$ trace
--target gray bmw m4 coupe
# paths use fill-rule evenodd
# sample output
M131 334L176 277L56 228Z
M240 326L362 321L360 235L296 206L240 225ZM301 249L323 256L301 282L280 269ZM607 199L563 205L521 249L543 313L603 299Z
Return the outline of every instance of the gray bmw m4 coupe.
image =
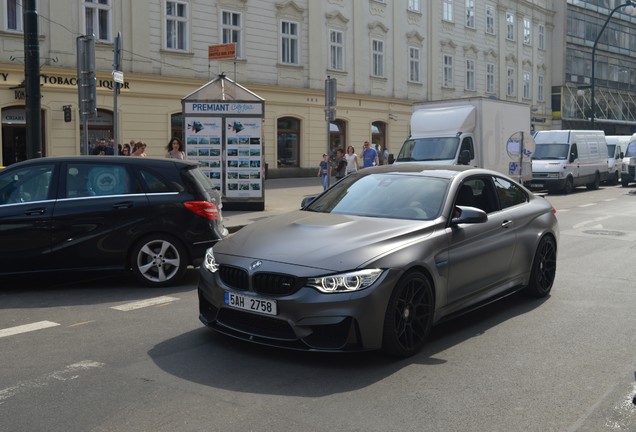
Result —
M299 350L332 351L382 350L392 356L407 357L421 350L432 327L438 323L520 290L534 297L545 297L550 293L555 277L559 230L554 208L546 199L536 196L513 180L499 173L483 169L405 164L365 169L344 178L298 210L250 224L208 250L201 269L198 288L201 322L218 332L251 342Z

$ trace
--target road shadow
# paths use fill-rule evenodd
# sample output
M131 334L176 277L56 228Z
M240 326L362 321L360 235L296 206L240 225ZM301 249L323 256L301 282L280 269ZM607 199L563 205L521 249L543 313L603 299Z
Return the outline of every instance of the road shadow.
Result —
M199 270L194 268L189 268L183 278L174 286L162 288L149 288L139 283L130 272L109 272L50 274L0 278L0 309L26 309L48 307L88 305L116 302L123 302L140 300L183 292L191 291L197 287Z
M253 344L218 334L204 327L183 334L156 345L148 353L152 360L165 372L182 379L202 385L230 391L272 395L319 397L348 392L366 387L382 380L406 367L433 367L446 363L444 352L454 346L473 338L479 337L507 320L529 312L543 304L544 300L531 300L522 295L513 295L454 320L435 327L426 346L419 354L407 359L396 359L377 352L349 353L327 353L291 351Z

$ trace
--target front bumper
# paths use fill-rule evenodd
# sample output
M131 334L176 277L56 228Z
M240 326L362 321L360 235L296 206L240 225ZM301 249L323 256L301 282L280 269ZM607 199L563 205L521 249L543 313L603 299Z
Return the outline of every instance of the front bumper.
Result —
M398 272L386 271L373 286L357 292L348 293L324 294L310 287L303 287L292 294L281 297L266 297L277 301L278 314L274 316L240 310L227 306L224 301L225 290L244 295L264 296L249 292L234 290L224 285L217 273L212 273L201 266L198 290L200 319L205 325L218 332L240 339L269 346L308 351L336 351L341 352L371 350L379 349L382 344L382 335L387 304L393 288L399 276Z

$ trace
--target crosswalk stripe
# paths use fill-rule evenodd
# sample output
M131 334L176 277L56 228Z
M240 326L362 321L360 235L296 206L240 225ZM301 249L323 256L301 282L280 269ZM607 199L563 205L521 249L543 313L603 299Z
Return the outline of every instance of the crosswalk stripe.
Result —
M111 309L122 311L129 311L146 307L154 306L169 303L180 299L179 298L166 296L164 296L155 298L139 301L111 307Z
M0 338L14 335L29 332L43 329L60 325L60 324L54 322L48 321L42 321L19 326L4 329L0 329Z

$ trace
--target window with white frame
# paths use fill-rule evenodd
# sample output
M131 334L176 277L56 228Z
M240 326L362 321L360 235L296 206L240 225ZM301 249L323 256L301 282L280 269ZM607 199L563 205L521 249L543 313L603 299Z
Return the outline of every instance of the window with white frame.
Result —
M537 101L542 102L546 101L545 100L544 92L545 90L545 78L543 74L539 74L537 78Z
M515 40L515 17L513 13L506 13L506 39L513 41Z
M111 31L112 11L111 0L83 0L84 18L84 35L95 35L96 40L106 42L111 41Z
M295 65L299 64L299 29L298 23L284 20L281 23L280 31L281 43L281 63Z
M409 47L409 81L414 82L421 82L420 73L420 49L416 47Z
M373 61L372 68L372 75L376 77L384 77L384 41L377 39L372 39L372 57Z
M344 35L343 31L331 29L329 33L330 37L329 42L329 50L330 54L329 65L330 69L341 71L344 70Z
M531 73L528 71L523 71L522 75L523 83L523 98L526 99L531 99Z
M539 23L538 28L538 48L542 50L546 49L545 48L545 25Z
M242 17L241 13L230 11L222 11L221 16L222 16L221 23L221 39L223 44L234 43L236 47L236 58L242 58Z
M489 62L486 66L486 93L489 93L494 94L495 92L495 64Z
M453 79L453 57L450 55L443 55L443 81L442 86L448 88L452 88L454 84Z
M469 91L474 91L475 89L475 61L471 59L467 59L466 62L466 76L465 89Z
M24 0L6 0L5 23L5 30L11 31L22 32L23 30L22 15L23 17L22 2Z
M493 35L495 34L496 11L494 7L492 6L486 6L486 33Z
M165 44L165 48L184 51L188 50L188 5L186 2L178 1L165 1L165 33L166 37Z
M408 7L407 5L408 10L416 12L420 12L420 0L408 0Z
M511 96L512 97L516 95L516 79L515 81L516 72L515 68L511 67L508 67L507 72L507 96Z
M442 18L444 21L448 21L452 22L453 20L453 0L443 0L443 6L442 4L443 9L442 11L443 15Z
M526 45L531 45L532 40L531 31L531 22L530 18L524 17L523 20L523 43Z
M475 28L475 4L474 0L466 0L466 26L470 28Z

